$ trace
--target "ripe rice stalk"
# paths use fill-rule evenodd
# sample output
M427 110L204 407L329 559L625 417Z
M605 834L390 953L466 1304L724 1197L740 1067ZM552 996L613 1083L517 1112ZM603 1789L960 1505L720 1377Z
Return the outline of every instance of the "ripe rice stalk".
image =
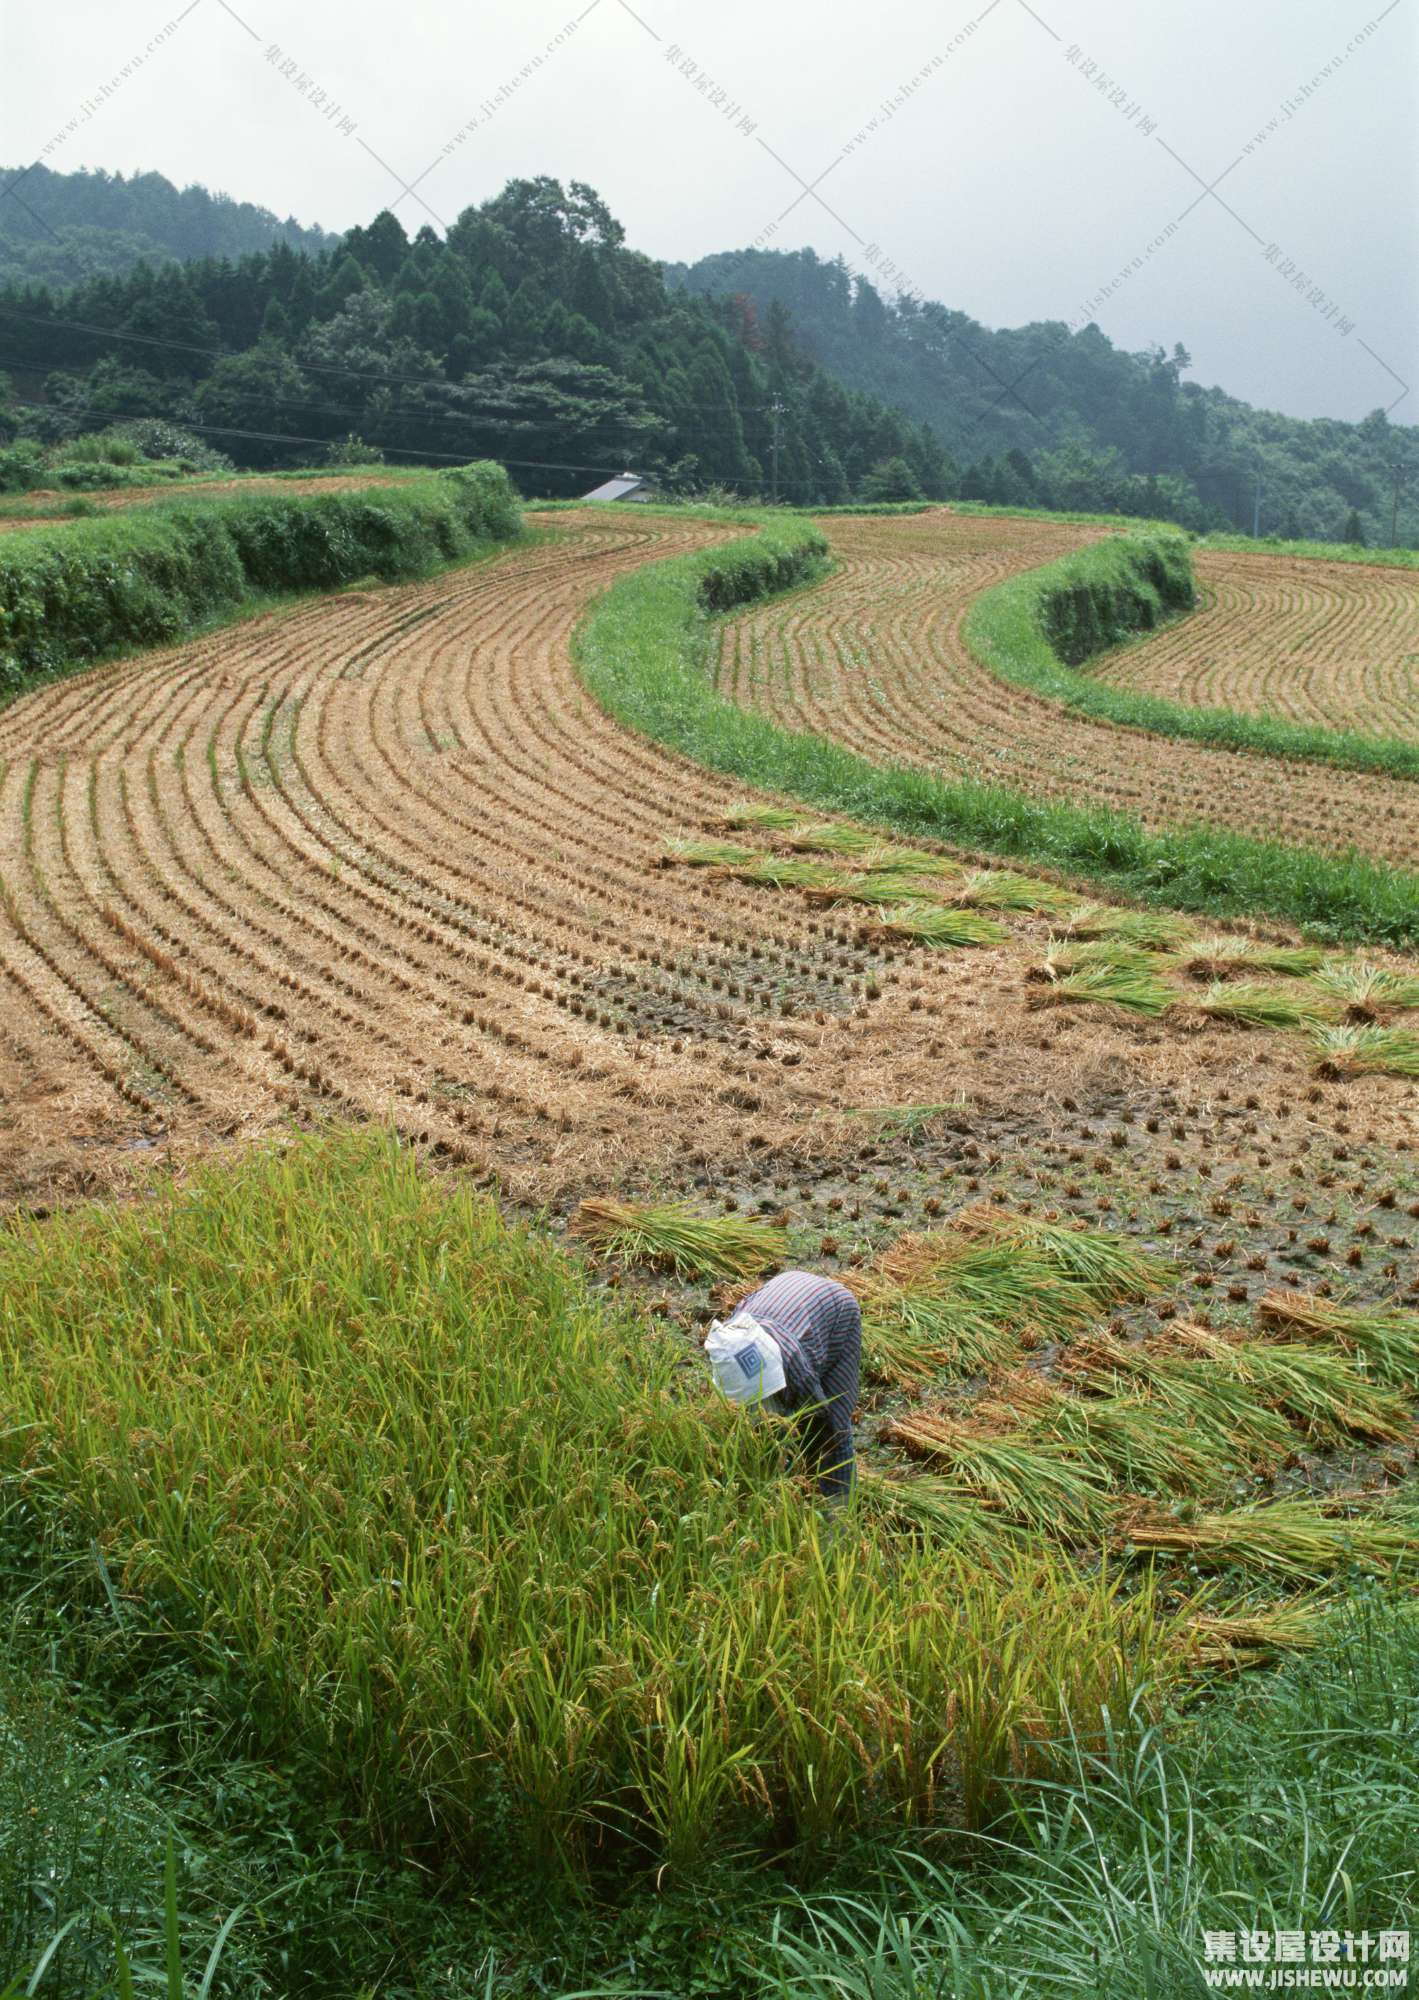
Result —
M1319 1074L1335 1078L1372 1074L1388 1074L1419 1079L1419 1034L1391 1026L1342 1024L1314 1028L1312 1038Z
M1419 975L1403 972L1363 959L1327 960L1314 977L1313 985L1343 1004L1350 1019L1358 1021L1375 1021L1393 1013L1419 1008Z
M583 1200L572 1219L570 1232L621 1263L667 1268L684 1278L748 1279L782 1263L787 1255L787 1235L781 1228L732 1216L700 1216L684 1201L645 1205L607 1198Z
M1419 1312L1397 1307L1347 1306L1299 1292L1279 1291L1266 1294L1256 1308L1261 1323L1294 1335L1329 1342L1348 1353L1359 1356L1375 1379L1419 1394Z
M1230 1512L1201 1515L1183 1521L1143 1508L1119 1522L1116 1536L1126 1552L1178 1554L1201 1566L1220 1568L1234 1565L1304 1582L1317 1582L1336 1571L1354 1567L1385 1574L1419 1560L1419 1532L1400 1523L1361 1517L1353 1519L1332 1510L1335 1503L1295 1499L1265 1502Z
M1368 1377L1357 1360L1335 1344L1273 1342L1254 1339L1234 1340L1202 1328L1186 1327L1178 1330L1178 1338L1220 1373L1230 1373L1265 1402L1282 1411L1311 1438L1332 1443L1356 1436L1379 1442L1395 1442L1410 1434L1414 1422L1404 1397Z
M1210 1018L1229 1020L1248 1027L1285 1029L1312 1025L1334 1011L1335 1003L1331 998L1306 986L1276 987L1257 982L1228 983L1224 981L1211 984L1204 994L1186 1004Z
M1219 934L1197 940L1176 954L1182 970L1194 978L1220 981L1241 973L1294 977L1306 976L1321 966L1324 954L1312 947L1273 944L1243 935Z
M1028 1434L1066 1447L1083 1462L1094 1466L1109 1485L1133 1492L1200 1496L1224 1490L1229 1470L1225 1442L1200 1431L1145 1396L1125 1394L1093 1398L1064 1393L1034 1377L1016 1375L992 1386L991 1400L976 1406L975 1416L987 1422L998 1408L1014 1411L1028 1423Z
M856 1287L863 1312L863 1367L872 1379L909 1389L944 1373L964 1377L983 1373L1015 1357L1017 1339L1012 1326L990 1318L973 1302L923 1287L887 1285L869 1280Z
M1030 1000L1033 1006L1075 1003L1100 1003L1113 1005L1150 1017L1161 1016L1178 997L1144 964L1098 962L1082 966L1050 981Z
M1086 939L1118 938L1150 951L1170 951L1179 947L1192 936L1191 929L1185 920L1165 913L1092 903L1077 906L1067 914L1063 927L1071 937Z
M1106 1529L1112 1506L1107 1484L1097 1468L1082 1462L1069 1448L1049 1440L995 1435L944 1415L922 1412L894 1421L884 1434L914 1455L928 1459L941 1472L943 1491L974 1497L1024 1527L1065 1539L1092 1540Z
M952 891L953 900L964 906L991 909L1060 913L1072 907L1072 896L1056 884L1010 872L983 870L969 876Z
M746 801L731 808L712 823L730 829L757 829L767 831L785 830L796 825L801 815L793 809L756 801Z
M1005 941L1009 934L1001 925L978 911L952 908L924 901L905 901L897 905L877 907L873 912L874 928L885 934L940 948L994 945Z
M670 842L661 858L663 864L737 869L746 867L763 857L761 851L726 842L687 839Z
M908 873L949 881L959 877L965 872L959 863L944 855L885 842L863 857L872 869L897 874Z
M979 1203L959 1212L952 1220L952 1227L967 1237L979 1237L1027 1245L1070 1284L1079 1287L1101 1312L1123 1301L1140 1301L1172 1288L1177 1278L1171 1260L1145 1249L1123 1234L1016 1214L989 1203Z

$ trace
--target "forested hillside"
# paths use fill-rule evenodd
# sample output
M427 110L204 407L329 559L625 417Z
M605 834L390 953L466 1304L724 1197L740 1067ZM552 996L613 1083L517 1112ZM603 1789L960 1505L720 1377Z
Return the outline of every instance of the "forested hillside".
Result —
M319 228L304 228L290 216L283 221L266 209L193 184L180 190L160 173L110 174L101 170L61 173L35 166L0 168L0 185L12 198L0 201L0 283L36 282L65 287L94 276L122 274L139 263L244 256L283 241L297 249L317 251L335 244L339 238Z
M94 278L69 291L13 284L0 290L0 365L11 379L8 431L52 439L138 416L162 416L196 429L243 465L301 461L353 434L368 448L438 462L490 456L507 463L526 491L575 494L625 466L657 473L676 491L723 485L745 494L807 503L947 494L954 471L933 434L872 398L843 388L801 355L782 311L766 315L665 287L656 263L626 247L623 230L590 187L543 178L511 182L499 196L461 214L444 240L425 227L411 242L392 213L348 233L337 249L307 254L284 243L238 259L210 258Z
M1198 526L1217 515L1250 532L1258 502L1262 534L1388 541L1396 461L1419 474L1415 430L1390 424L1378 410L1358 425L1329 419L1302 420L1260 409L1183 379L1191 360L1180 346L1133 355L1118 348L1092 323L1073 335L1061 321L993 331L965 314L933 301L887 299L838 260L826 262L809 250L728 252L665 269L668 281L694 292L736 297L759 315L786 309L805 350L843 382L881 397L933 429L961 466L964 497L1166 514ZM1419 475L1400 494L1399 540L1419 543Z

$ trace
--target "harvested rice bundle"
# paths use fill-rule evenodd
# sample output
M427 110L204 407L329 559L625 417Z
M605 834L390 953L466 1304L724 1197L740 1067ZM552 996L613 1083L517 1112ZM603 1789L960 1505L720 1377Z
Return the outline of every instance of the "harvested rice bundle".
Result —
M1335 1078L1372 1074L1389 1074L1412 1078L1419 1077L1419 1035L1403 1029L1376 1025L1337 1025L1315 1028L1312 1037L1319 1074Z
M926 900L922 876L909 870L900 872L889 869L873 870L856 874L840 871L828 892L834 901L855 901L873 905L918 902Z
M1083 1224L1054 1223L1013 1213L989 1203L977 1203L952 1217L952 1228L965 1236L1027 1245L1071 1284L1080 1287L1093 1305L1102 1312L1123 1301L1140 1301L1171 1288L1177 1277L1170 1259L1142 1248L1121 1232L1090 1229Z
M916 1456L926 1458L941 1471L943 1492L976 1498L1022 1526L1068 1539L1093 1539L1106 1530L1112 1507L1107 1482L1097 1468L1083 1462L1070 1448L1047 1439L995 1434L939 1413L920 1412L891 1423L885 1435Z
M746 801L731 808L711 823L730 829L752 828L767 831L785 830L797 824L800 814L793 809L756 801Z
M839 872L834 865L795 857L764 855L752 858L746 865L733 867L733 872L737 878L751 883L779 888L795 888L835 893L840 879Z
M1006 871L983 870L969 876L952 891L953 900L964 906L993 909L1059 913L1072 907L1072 896L1056 884Z
M881 836L845 822L795 823L785 831L785 842L793 848L842 856L854 857L871 853L881 845Z
M910 1388L945 1372L965 1377L983 1372L1014 1356L1017 1343L1013 1328L991 1319L972 1302L928 1287L894 1286L869 1282L855 1284L863 1315L863 1366L870 1379Z
M1118 1543L1128 1552L1186 1555L1195 1564L1213 1567L1238 1566L1303 1581L1318 1581L1333 1572L1353 1566L1385 1574L1419 1560L1419 1532L1401 1523L1363 1517L1349 1518L1335 1511L1340 1505L1357 1503L1361 1496L1339 1496L1324 1502L1302 1499L1265 1502L1230 1512L1197 1516L1184 1522L1143 1507L1121 1521L1117 1530Z
M1348 1353L1359 1356L1375 1379L1398 1388L1419 1392L1419 1312L1397 1307L1366 1307L1339 1305L1329 1300L1297 1292L1279 1291L1266 1294L1257 1305L1258 1318L1266 1325L1308 1338L1329 1342Z
M775 1226L730 1216L707 1217L696 1213L688 1203L639 1204L611 1199L585 1199L572 1219L571 1232L621 1263L669 1268L682 1277L738 1279L752 1278L783 1262L787 1254L787 1233Z
M907 900L893 906L880 906L872 912L873 928L885 935L899 937L935 947L981 947L1005 942L1009 933L991 918L975 910L953 908L932 902Z
M1233 1374L1213 1368L1207 1359L1187 1352L1156 1350L1151 1343L1126 1341L1097 1333L1067 1349L1060 1364L1067 1379L1086 1384L1096 1393L1114 1393L1136 1387L1194 1433L1215 1439L1233 1459L1233 1471L1248 1468L1261 1473L1274 1472L1295 1455L1301 1440L1286 1416Z
M1249 1610L1232 1614L1196 1614L1188 1621L1196 1641L1195 1661L1199 1666L1227 1669L1243 1668L1270 1663L1280 1652L1309 1649L1319 1643L1329 1606L1325 1599L1305 1598L1259 1611Z
M1027 1535L1019 1526L946 1484L923 1474L891 1475L865 1465L859 1467L859 1491L870 1508L901 1526L925 1530L930 1536L966 1553L987 1571L1000 1571L1028 1547Z
M1076 906L1066 917L1063 928L1071 937L1089 939L1111 937L1124 940L1146 950L1169 951L1179 947L1192 936L1191 928L1185 920L1165 913L1130 909L1093 903Z
M1102 1003L1121 1007L1128 1011L1151 1017L1161 1016L1176 1002L1176 993L1156 976L1147 963L1098 961L1046 980L1046 984L1030 997L1030 1007L1075 1003Z
M1405 1398L1369 1377L1355 1358L1331 1343L1302 1344L1231 1338L1200 1327L1184 1326L1169 1330L1179 1347L1196 1353L1220 1373L1228 1373L1263 1400L1283 1412L1311 1439L1334 1443L1356 1436L1378 1442L1395 1442L1410 1434L1414 1424Z
M740 869L766 857L761 851L731 843L702 840L678 840L669 844L659 860L659 865L677 864L689 866Z
M1226 1441L1197 1431L1190 1423L1145 1396L1132 1394L1086 1397L1064 1393L1034 1376L1015 1374L993 1384L990 1399L977 1405L972 1415L985 1424L1012 1413L1027 1425L1028 1435L1067 1447L1081 1462L1093 1466L1109 1485L1137 1493L1199 1496L1224 1491L1230 1471Z
M1241 973L1302 977L1315 971L1322 965L1323 955L1317 948L1274 944L1243 935L1219 934L1197 940L1176 954L1182 970L1194 978L1220 981Z
M874 1276L921 1298L936 1297L976 1311L984 1324L1009 1334L1018 1346L1065 1340L1091 1322L1096 1310L1093 1300L1043 1255L1024 1242L972 1239L948 1229L901 1236L878 1257Z
M1152 976L1157 965L1154 957L1139 947L1125 941L1106 938L1075 943L1052 939L1040 964L1029 971L1027 977L1034 982L1053 982L1078 972L1100 967L1124 969Z
M1263 1028L1290 1028L1313 1025L1336 1012L1336 1002L1328 995L1304 986L1276 987L1257 982L1222 983L1211 984L1203 995L1185 1003L1210 1018L1233 1021L1243 1026Z
M1394 1013L1419 1008L1419 976L1360 959L1326 961L1313 980L1314 986L1344 1005L1348 1019L1358 1021L1375 1021Z

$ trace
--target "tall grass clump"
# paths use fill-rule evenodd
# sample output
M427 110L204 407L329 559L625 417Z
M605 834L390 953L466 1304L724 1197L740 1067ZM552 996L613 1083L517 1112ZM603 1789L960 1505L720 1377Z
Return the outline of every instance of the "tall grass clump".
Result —
M1315 928L1329 939L1359 939L1396 945L1419 944L1419 877L1355 855L1337 856L1198 825L1150 832L1133 816L1108 808L1034 799L999 785L900 766L885 768L825 737L789 730L726 699L713 684L714 613L817 580L828 567L828 544L811 523L745 511L737 520L761 531L750 539L649 565L619 580L593 606L574 639L574 652L590 692L615 719L715 770L772 793L917 839L928 839L1054 868L1144 904L1228 916L1268 915Z
M573 1868L627 1859L691 1869L706 1855L780 1848L878 1824L983 1819L1004 1782L1049 1769L1064 1710L1089 1734L1143 1683L1165 1688L1181 1642L1171 1613L1035 1550L991 1574L935 1539L887 1534L872 1510L850 1506L825 1533L809 1491L783 1469L781 1436L718 1401L680 1343L602 1293L545 1239L508 1224L488 1198L433 1182L388 1138L355 1133L254 1153L136 1206L18 1224L0 1243L1 1472L30 1511L35 1539L96 1553L143 1625L190 1656L215 1705L258 1756L279 1759L374 1843L473 1862L518 1851Z
M245 601L272 594L328 590L369 575L391 582L416 577L517 536L521 526L520 504L502 466L480 462L401 487L360 493L234 495L200 502L175 500L126 517L113 517L4 537L0 550L0 696L18 691L32 680L76 667L106 654L174 641L212 617L229 613Z

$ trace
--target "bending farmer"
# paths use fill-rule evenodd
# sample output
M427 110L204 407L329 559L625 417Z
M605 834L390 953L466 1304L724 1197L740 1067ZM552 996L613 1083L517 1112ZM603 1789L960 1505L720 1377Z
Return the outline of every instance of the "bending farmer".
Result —
M850 1492L854 1481L854 1446L851 1420L859 1390L862 1324L858 1302L844 1286L824 1276L790 1270L768 1281L743 1301L730 1325L746 1317L771 1336L782 1357L783 1386L765 1398L765 1407L776 1413L796 1415L808 1463L819 1476L819 1488L824 1495L840 1496Z

